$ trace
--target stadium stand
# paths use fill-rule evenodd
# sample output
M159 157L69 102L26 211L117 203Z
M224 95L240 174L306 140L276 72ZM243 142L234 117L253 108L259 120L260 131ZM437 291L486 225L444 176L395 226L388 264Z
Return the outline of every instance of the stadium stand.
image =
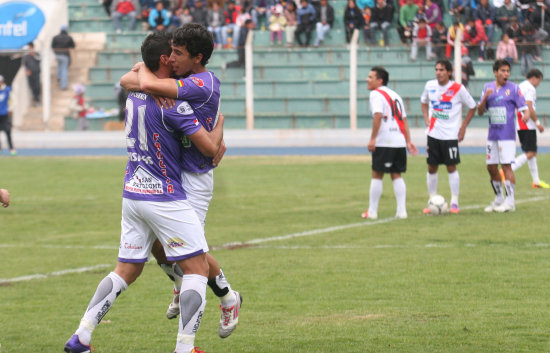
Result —
M343 26L344 0L333 0L329 3L335 8L335 25L320 48L286 48L279 46L270 46L269 31L254 31L254 98L255 128L349 128L349 50L346 46ZM109 109L118 107L113 88L118 79L140 59L139 45L148 32L142 31L116 33L110 20L97 0L73 0L69 6L71 33L84 32L104 32L106 36L105 48L97 53L95 66L90 68L86 96L96 109ZM384 65L390 73L390 87L400 93L404 99L411 127L423 126L419 97L426 81L434 78L433 61L410 62L410 48L403 46L399 40L394 23L390 35L390 47L366 46L361 37L358 53L358 128L369 128L371 123L368 105L368 93L365 80L370 68L375 65ZM226 63L236 60L237 56L235 49L216 49L207 67L216 73L222 81L222 98L221 109L226 116L225 127L230 128L245 128L245 95L244 68L227 68ZM474 62L476 74L470 81L470 92L477 100L484 83L493 79L492 62ZM550 84L546 79L539 88L537 103L538 110L545 123L550 109ZM545 63L550 62L550 50L544 49L542 62L534 63L549 78L550 70ZM518 83L521 79L519 63L513 67L511 79ZM485 126L485 119L475 118L472 125ZM444 21L449 25L451 18L447 14ZM495 39L501 35L495 32ZM99 125L91 128L103 128Z

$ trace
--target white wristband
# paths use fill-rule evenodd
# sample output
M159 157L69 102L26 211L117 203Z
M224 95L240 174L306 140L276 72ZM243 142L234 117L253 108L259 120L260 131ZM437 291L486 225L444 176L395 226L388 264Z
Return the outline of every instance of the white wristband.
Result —
M541 125L540 120L536 120L535 124L536 126L540 126Z

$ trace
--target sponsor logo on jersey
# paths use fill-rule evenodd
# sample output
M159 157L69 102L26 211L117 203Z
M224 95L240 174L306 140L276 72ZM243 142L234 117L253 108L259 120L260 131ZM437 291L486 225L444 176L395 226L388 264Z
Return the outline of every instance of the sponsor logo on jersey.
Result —
M437 101L433 103L433 109L436 110L451 110L452 108L452 102L438 101Z
M134 173L126 183L125 186L125 191L141 194L151 194L156 195L163 194L163 186L162 181L158 179L140 165L139 165L134 172Z
M507 89L505 92L505 94L507 97L510 96L511 92L510 93L510 89Z
M142 249L142 246L138 245L132 244L126 242L123 244L121 244L121 248L122 247L125 249L138 250Z
M185 115L189 115L193 114L194 111L193 110L189 104L188 102L184 101L177 107L177 112L180 114Z
M167 245L168 247L173 248L179 247L183 247L186 245L184 241L178 238L172 238L168 240Z
M195 77L191 77L191 79L197 86L202 87L204 86L204 82L199 78Z
M193 122L195 125L196 127L197 125L198 127L199 123L198 119L195 118Z

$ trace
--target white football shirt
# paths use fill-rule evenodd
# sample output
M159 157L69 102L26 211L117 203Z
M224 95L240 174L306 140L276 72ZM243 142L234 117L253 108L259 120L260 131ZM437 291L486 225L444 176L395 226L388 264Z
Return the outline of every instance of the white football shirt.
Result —
M536 112L536 89L527 79L519 84L519 88L524 97L526 102L531 101L534 109ZM522 115L521 113L517 115L516 124L516 130L535 130L536 128L535 122L530 118L526 123L521 120Z
M392 113L392 109L386 98L379 92L374 90L370 92L369 102L370 104L370 110L373 117L377 113L382 113L383 117L381 123L376 139L376 147L406 147L406 141L404 136L400 129L399 125ZM386 92L394 103L395 109L400 112L402 119L406 118L406 114L402 98L397 93L385 86L382 86L377 89Z
M462 105L466 105L470 109L476 108L476 102L463 85L459 84L458 92L456 92L450 87L456 82L450 81L444 86L439 85L438 81L434 79L427 82L420 99L422 104L429 104L429 114L430 124L427 130L428 136L441 140L457 140L461 122L461 113ZM444 97L453 96L450 100Z

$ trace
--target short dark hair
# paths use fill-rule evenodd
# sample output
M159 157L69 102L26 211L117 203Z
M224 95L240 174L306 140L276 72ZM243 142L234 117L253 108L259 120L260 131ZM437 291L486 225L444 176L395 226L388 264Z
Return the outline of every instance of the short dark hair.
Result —
M160 32L154 32L148 35L144 40L141 47L141 52L142 58L146 66L153 72L157 71L160 66L160 56L165 55L170 56L172 51L171 42L171 36L166 32Z
M375 66L371 68L371 71L375 72L377 78L382 80L382 84L385 86L386 86L389 80L389 74L385 68L381 66Z
M535 68L534 68L527 72L526 78L529 79L533 77L535 77L539 79L541 79L543 78L543 74L539 69Z
M510 64L507 60L503 59L499 59L495 61L493 65L493 72L495 72L499 70L502 66L508 66L511 70L511 66Z
M172 44L175 46L184 46L192 58L202 53L201 65L206 66L213 52L214 44L212 33L207 30L203 25L196 23L188 23L178 28L173 34Z
M447 59L441 59L437 61L435 65L436 67L439 64L444 66L446 70L446 71L451 72L453 71L452 65L450 61Z

